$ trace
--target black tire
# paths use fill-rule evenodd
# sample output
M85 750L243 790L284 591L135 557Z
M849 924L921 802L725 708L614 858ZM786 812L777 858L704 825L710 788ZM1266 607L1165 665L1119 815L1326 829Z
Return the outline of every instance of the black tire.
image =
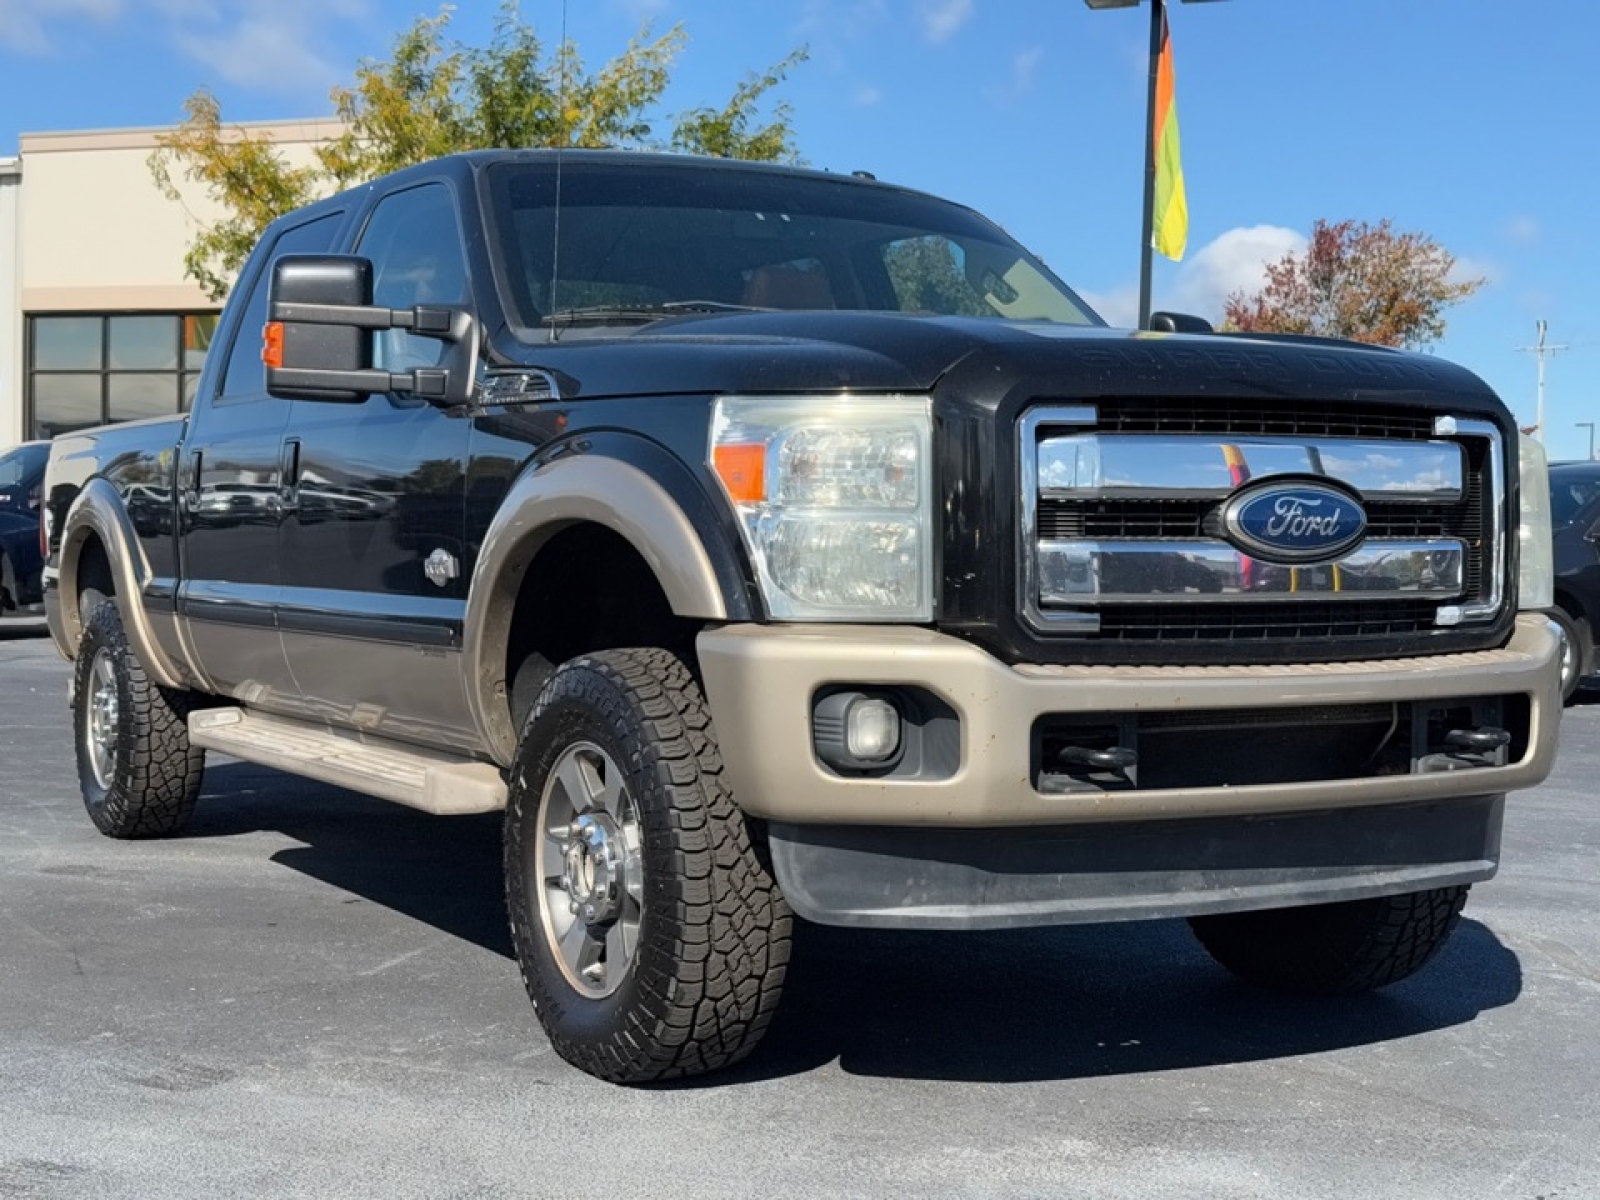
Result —
M1469 890L1465 885L1340 903L1193 917L1189 922L1200 943L1216 961L1250 983L1279 990L1323 995L1360 993L1393 984L1412 975L1432 958L1454 930Z
M1593 636L1587 618L1573 615L1560 608L1551 608L1546 615L1560 627L1564 643L1562 653L1562 695L1564 703L1571 703L1584 678L1593 672L1594 648Z
M0 612L20 610L22 605L19 587L10 558L4 554L0 554Z
M619 649L594 653L565 663L545 682L523 731L508 795L504 849L507 901L513 940L527 991L555 1051L593 1076L619 1083L641 1083L705 1073L739 1062L759 1043L776 1010L790 952L791 915L726 785L711 720L699 687L682 659L661 649ZM586 884L565 885L573 873L580 879L608 879L610 887L596 886L596 911L592 913ZM627 849L620 868L593 845ZM607 813L617 814L610 833L593 831ZM582 838L574 833L586 813L591 825ZM607 902L615 906L614 920L605 921Z
M87 811L99 831L113 838L150 838L178 834L194 810L202 782L204 752L189 743L186 722L188 696L153 683L128 646L116 604L101 599L88 615L75 660L73 703L74 742L81 790Z

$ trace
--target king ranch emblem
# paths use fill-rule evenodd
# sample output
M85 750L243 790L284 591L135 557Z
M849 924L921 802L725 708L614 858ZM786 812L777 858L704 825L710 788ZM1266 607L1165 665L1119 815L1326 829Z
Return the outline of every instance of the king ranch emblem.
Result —
M1332 561L1357 545L1365 534L1368 519L1358 497L1352 492L1324 481L1311 482L1273 478L1239 489L1223 505L1222 514L1226 540L1252 557L1269 562L1299 564Z

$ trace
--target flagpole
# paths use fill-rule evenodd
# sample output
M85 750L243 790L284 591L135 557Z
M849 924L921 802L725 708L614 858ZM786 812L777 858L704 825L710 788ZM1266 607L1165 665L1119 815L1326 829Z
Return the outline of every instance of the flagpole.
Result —
M1162 34L1165 23L1165 0L1151 0L1151 13L1146 135L1144 142L1145 167L1141 237L1138 329L1148 329L1152 304L1152 266L1155 194L1157 171L1155 137L1157 115L1156 110L1160 54L1162 46Z

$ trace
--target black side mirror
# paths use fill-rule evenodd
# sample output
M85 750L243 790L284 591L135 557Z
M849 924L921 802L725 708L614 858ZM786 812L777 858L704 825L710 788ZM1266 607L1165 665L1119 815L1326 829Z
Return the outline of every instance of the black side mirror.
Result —
M1214 329L1210 322L1201 317L1187 314L1163 311L1158 311L1151 314L1149 324L1150 331L1164 333L1182 333L1205 334L1213 333Z
M285 255L274 261L262 355L268 393L281 398L336 402L360 402L373 393L408 392L446 407L469 402L477 366L477 324L466 310L432 306L397 309L372 306L372 263L364 257L340 255ZM442 366L397 373L372 367L372 331L397 328L454 345Z

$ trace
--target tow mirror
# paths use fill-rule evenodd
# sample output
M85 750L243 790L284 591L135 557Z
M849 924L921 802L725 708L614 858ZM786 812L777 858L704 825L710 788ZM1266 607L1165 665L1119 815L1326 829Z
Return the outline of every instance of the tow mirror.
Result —
M1152 332L1169 333L1207 334L1215 332L1213 326L1204 318L1189 314L1164 311L1158 311L1151 314L1148 327Z
M364 257L340 255L284 255L273 264L262 353L268 393L279 398L334 402L359 402L376 393L407 392L444 407L469 402L477 367L477 322L463 309L435 306L394 309L372 305L372 263ZM372 332L394 328L451 344L442 365L394 373L372 365Z

